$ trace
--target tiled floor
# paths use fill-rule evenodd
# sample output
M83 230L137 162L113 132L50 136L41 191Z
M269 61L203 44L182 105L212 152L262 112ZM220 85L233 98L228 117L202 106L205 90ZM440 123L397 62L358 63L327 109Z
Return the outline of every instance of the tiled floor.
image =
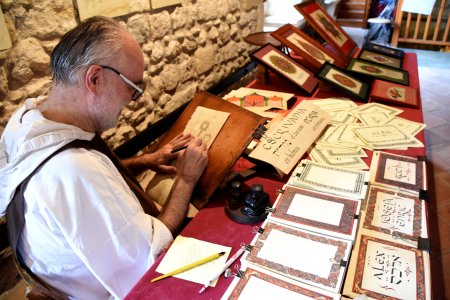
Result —
M427 125L425 132L425 136L427 151L427 163L429 175L429 189L431 196L428 208L428 219L432 246L431 261L433 299L450 299L450 84L450 53L446 53L406 49L404 50L418 53L419 73L424 120ZM0 300L25 299L23 295L23 283L20 283L6 291L0 295ZM5 268L11 268L11 265L0 261L2 281L6 281L4 276L14 276L14 272L5 272ZM364 31L348 29L349 34L357 40L361 41ZM11 281L15 282L11 277Z
M429 175L429 181L428 185L431 197L428 207L428 221L432 250L430 255L431 261L432 287L433 300L450 299L450 84L450 53L409 49L403 50L417 53L421 96L424 121L427 126L425 130L425 140L427 155L427 167ZM344 28L361 46L364 33L362 29Z
M450 299L450 90L448 84L450 80L450 53L441 53L439 57L429 63L422 51L418 51L419 71L424 120L427 125L425 135L429 173L431 174L429 182L429 190L432 197L428 207L429 228L432 245L431 260L432 282L434 299Z

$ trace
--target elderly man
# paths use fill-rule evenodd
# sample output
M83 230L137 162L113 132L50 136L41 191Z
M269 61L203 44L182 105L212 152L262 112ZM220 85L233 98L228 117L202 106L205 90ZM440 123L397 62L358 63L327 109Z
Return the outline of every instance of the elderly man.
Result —
M100 17L94 17L84 21L63 36L52 53L51 62L53 85L48 96L29 99L12 116L2 136L0 146L0 212L3 216L20 183L31 174L28 184L22 191L25 223L17 242L18 255L23 264L42 281L71 298L90 299L123 298L154 261L161 252L173 239L172 235L184 219L193 190L207 163L207 149L201 139L181 134L155 154L149 154L126 161L126 165L135 170L141 170L145 167L160 171L177 172L177 177L169 199L160 212L153 210L155 217L144 212L145 205L154 208L154 204L143 204L122 175L119 165L108 151L103 151L105 144L99 147L91 145L102 143L97 133L116 126L122 108L131 101L139 98L143 92L143 81L144 61L143 54L136 40L111 19ZM75 141L87 142L88 146L72 146L60 151L63 147ZM172 155L171 150L184 145L188 146L186 150ZM169 167L169 161L178 156L177 168Z

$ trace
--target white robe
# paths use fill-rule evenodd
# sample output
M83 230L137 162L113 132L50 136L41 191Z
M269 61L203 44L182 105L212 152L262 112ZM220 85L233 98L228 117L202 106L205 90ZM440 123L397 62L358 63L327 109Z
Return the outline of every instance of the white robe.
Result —
M35 274L52 286L67 294L72 298L87 299L123 298L153 263L157 257L172 241L172 235L165 225L158 220L144 213L139 202L111 161L103 154L94 150L70 148L57 154L42 166L30 180L25 192L25 226L19 242L19 250L25 262ZM10 119L0 141L0 216L4 214L17 186L49 155L75 139L91 140L95 134L83 131L77 127L46 120L37 109L33 109L39 98L28 100Z

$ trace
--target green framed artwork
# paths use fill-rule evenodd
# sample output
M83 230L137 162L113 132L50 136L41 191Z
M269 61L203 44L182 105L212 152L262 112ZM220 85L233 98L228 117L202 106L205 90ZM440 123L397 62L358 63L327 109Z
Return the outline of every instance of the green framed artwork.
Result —
M360 79L355 76L351 75L346 71L334 65L327 63L325 63L321 68L315 75L318 78L326 82L332 86L335 87L343 92L353 96L359 100L363 102L367 102L368 98L371 88L370 84Z
M385 66L367 61L358 59L352 59L349 63L346 69L347 70L357 74L375 79L379 79L400 84L408 86L409 84L409 75L408 71Z

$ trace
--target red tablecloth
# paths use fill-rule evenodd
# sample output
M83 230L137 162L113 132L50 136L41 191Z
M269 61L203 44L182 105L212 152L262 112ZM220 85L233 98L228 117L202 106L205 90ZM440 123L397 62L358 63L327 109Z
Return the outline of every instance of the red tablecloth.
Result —
M231 256L237 251L241 243L250 243L255 234L255 230L261 224L247 225L239 224L229 219L224 212L224 204L228 197L228 191L218 189L207 206L199 212L196 216L185 228L181 233L182 236L195 238L214 243L232 247ZM150 284L151 279L160 275L155 270L164 256L164 253L141 279L129 293L126 299L220 299L232 280L231 278L220 277L216 287L210 287L202 295L197 294L203 285L172 277ZM258 173L258 175L244 182L247 187L255 183L262 184L269 195L272 204L276 200L277 192L286 182L288 175L283 178L279 178L270 173ZM255 81L249 85L253 88L290 92L298 95L298 102L308 98L301 91L288 81L278 77L274 74L270 74L270 85L265 85ZM419 83L417 57L415 53L405 53L403 68L409 72L410 86L419 89ZM398 107L405 111L399 117L423 123L422 109ZM341 92L320 87L312 97L316 98L341 97L349 97ZM414 156L425 155L425 148L410 148L404 151L389 151L395 153ZM253 166L246 159L240 158L233 167L234 171L238 172ZM422 131L416 136L424 143L424 135ZM370 165L372 153L368 152L369 157L364 160ZM240 265L239 260L230 267L234 270L236 265Z

